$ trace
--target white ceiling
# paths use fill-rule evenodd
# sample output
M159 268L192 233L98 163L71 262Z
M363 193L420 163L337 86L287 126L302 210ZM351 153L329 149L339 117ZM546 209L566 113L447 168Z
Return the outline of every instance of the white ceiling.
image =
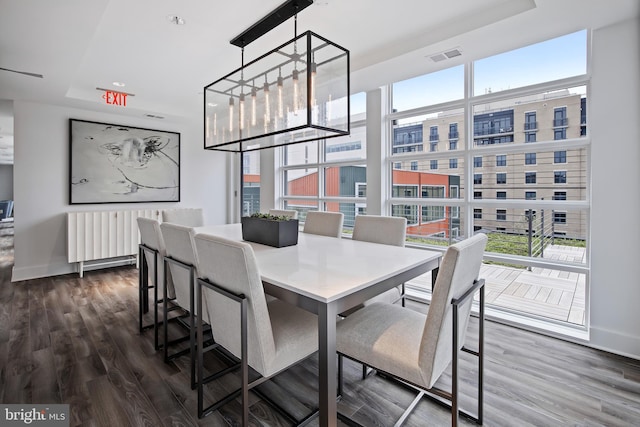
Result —
M241 52L230 40L281 4L284 0L217 1L213 0L0 0L0 67L42 74L42 79L0 70L0 100L27 100L142 117L151 113L177 122L201 117L202 88L240 66ZM377 0L318 0L298 15L298 34L310 29L351 51L351 86L354 93L395 81L586 28L598 28L639 15L640 0L397 0L393 2ZM246 47L245 63L291 39L295 33L292 19ZM9 102L0 102L0 163L5 162L2 147L14 143ZM127 107L107 105L96 87L109 88L135 94L127 99ZM463 56L435 64L428 56L455 47L462 49ZM181 26L173 25L167 17L173 15L181 16L187 24ZM114 80L127 83L123 89L114 88Z

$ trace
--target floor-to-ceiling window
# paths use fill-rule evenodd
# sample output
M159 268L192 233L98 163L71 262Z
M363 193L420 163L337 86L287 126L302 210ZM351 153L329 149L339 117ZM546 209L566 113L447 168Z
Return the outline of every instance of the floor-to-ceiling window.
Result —
M353 226L355 215L366 213L366 136L365 129L366 95L362 93L351 96L351 135L286 146L279 150L281 168L279 181L281 194L279 206L299 211L299 218L303 223L309 210L343 212L345 232L349 232Z
M442 248L478 232L485 232L489 238L482 274L487 283L487 301L491 309L556 324L583 328L588 322L588 261L590 136L588 130L587 30L575 33L505 53L394 83L385 88L388 98L383 98L387 129L382 139L387 152L383 156L388 173L383 174L385 190L380 194L384 214L405 217L407 221L407 245ZM350 136L289 146L280 150L279 183L281 190L277 205L300 211L302 221L307 210L342 211L345 215L345 233L349 232L356 215L367 213L367 165L379 167L380 159L367 159L364 94L352 95L352 124ZM430 279L426 277L413 281L414 290L428 294Z
M586 110L588 94L587 56L587 31L580 32L393 84L391 109L388 122L394 135L408 128L419 129L427 137L420 146L411 140L411 151L394 141L390 146L388 167L391 172L390 214L406 217L408 242L419 245L448 245L477 232L485 232L489 238L483 276L487 281L487 299L492 308L570 325L584 326L587 321L586 301L588 277L587 246L590 208L588 178L590 136L587 131L588 116Z

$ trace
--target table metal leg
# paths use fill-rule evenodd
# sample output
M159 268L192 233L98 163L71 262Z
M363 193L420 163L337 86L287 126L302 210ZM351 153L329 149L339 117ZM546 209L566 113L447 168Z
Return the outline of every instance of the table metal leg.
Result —
M337 384L336 353L336 321L337 311L335 306L331 304L320 304L318 316L319 331L319 424L321 427L337 425L337 409L336 396Z

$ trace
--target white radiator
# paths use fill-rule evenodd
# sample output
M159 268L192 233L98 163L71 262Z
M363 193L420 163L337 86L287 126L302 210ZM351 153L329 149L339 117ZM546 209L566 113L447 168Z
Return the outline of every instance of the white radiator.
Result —
M69 263L78 263L78 273L83 277L84 263L88 261L103 260L98 264L105 265L116 262L108 259L120 257L137 257L138 252L139 236L137 224L137 217L142 217L158 219L161 211L157 209L139 210L96 211L84 212L68 212L67 217L67 250Z

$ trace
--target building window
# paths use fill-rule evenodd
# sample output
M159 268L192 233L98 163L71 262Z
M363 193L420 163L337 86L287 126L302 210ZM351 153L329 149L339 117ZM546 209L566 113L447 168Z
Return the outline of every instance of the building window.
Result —
M449 126L449 134L448 136L450 140L453 139L458 139L459 137L458 128L458 124L456 123L451 123Z
M473 211L474 215L474 219L482 219L482 209L476 208Z
M449 198L459 198L459 187L454 185L453 185L449 187Z
M445 187L443 186L433 186L423 185L421 189L422 197L423 198L445 198Z
M478 185L482 184L482 175L481 173L478 173L474 174L474 184L476 185Z
M535 200L536 198L536 192L534 191L526 191L525 194L525 199L528 200Z
M473 161L473 166L476 167L482 167L482 156L474 156Z
M554 140L559 140L566 139L566 128L563 128L559 129L554 129Z
M411 161L410 167L412 171L417 171L418 169L418 162L416 161Z
M566 184L567 180L567 175L566 171L554 171L554 183L557 184Z
M506 221L506 215L507 217L506 210L502 209L498 209L496 212L496 220L501 221Z
M536 133L534 132L526 132L525 135L525 143L537 142L536 141Z
M567 220L567 213L565 212L560 212L554 211L553 216L553 222L557 224L566 224Z
M507 182L507 174L505 173L497 173L496 176L496 184L506 184Z
M506 199L506 191L497 191L496 194L496 199Z
M414 124L397 127L394 127L393 132L394 133L393 140L393 153L413 152L422 151L423 143L423 125L420 123Z
M567 161L566 155L566 151L555 151L554 154L554 163L566 163Z
M428 222L441 220L445 219L445 206L422 206L422 222Z
M404 197L409 198L409 197L413 198L417 196L418 189L416 185L393 185L392 192L392 197Z
M456 169L458 166L458 159L449 159L449 168L452 169Z
M356 191L357 197L362 197L362 198L366 197L366 183L356 183Z
M430 160L430 169L433 170L437 170L438 168L438 160Z
M525 172L525 183L528 184L535 184L537 180L536 172Z
M437 141L433 142L434 141L430 142L430 152L435 152L437 151L437 147L438 143Z
M524 130L527 131L537 130L536 112L526 112L525 115L525 119Z
M453 140L449 142L449 150L457 150L458 142L457 140Z
M567 193L565 192L554 192L553 199L554 200L567 200Z
M537 162L537 158L536 153L525 153L525 164L528 165L535 165Z
M480 191L475 191L474 194L474 199L482 199L482 192Z
M394 169L401 169L402 165L401 162L394 162Z
M362 149L362 145L360 141L352 142L342 143L331 145L326 145L326 153L330 153L348 151L356 151Z
M507 160L506 155L497 155L496 158L496 166L507 166Z
M566 113L566 107L556 107L558 108L554 108L554 115L553 126L554 128L559 127L566 127L568 123Z
M432 126L430 127L429 138L430 142L436 142L436 144L439 140L438 127L436 126Z

